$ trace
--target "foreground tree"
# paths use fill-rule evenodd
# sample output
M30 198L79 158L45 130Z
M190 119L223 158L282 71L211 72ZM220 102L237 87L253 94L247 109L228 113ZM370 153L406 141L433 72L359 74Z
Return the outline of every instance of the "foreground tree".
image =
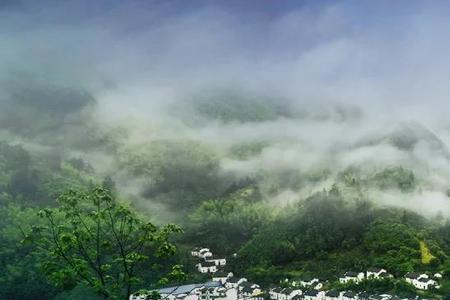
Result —
M182 232L180 228L171 224L161 227L157 227L151 223L145 222L127 207L115 201L108 190L98 187L89 192L77 191L69 191L58 198L58 208L41 210L39 214L46 222L47 226L34 226L31 233L25 239L33 241L43 254L43 267L44 271L51 281L64 288L71 288L77 284L82 283L90 287L99 295L105 299L128 299L133 289L137 287L141 282L140 272L157 264L162 258L175 254L175 246L169 242L169 237L174 233Z

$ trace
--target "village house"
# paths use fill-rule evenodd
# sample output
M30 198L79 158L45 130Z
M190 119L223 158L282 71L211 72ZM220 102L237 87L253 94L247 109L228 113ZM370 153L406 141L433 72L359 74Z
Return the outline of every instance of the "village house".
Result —
M323 288L323 283L319 282L317 283L311 287L317 290L319 290Z
M302 295L302 290L298 289L286 289L286 290L282 292L287 295L287 299L290 300L291 300L295 297L299 295Z
M303 294L301 293L303 292L299 289L285 288L284 289L278 288L279 289L274 289L274 293L271 294L274 295L274 299L281 300L292 300L295 296Z
M249 296L251 297L245 297L241 299L250 300L264 300L268 299L267 296L268 295L264 293L260 293L260 294Z
M260 294L262 291L259 285L254 283L251 283L247 281L242 281L242 282L238 284L238 289L244 296L248 297Z
M317 290L321 289L323 286L323 285L318 278L308 277L304 277L294 282L293 281L293 286L300 286L306 288L311 288L311 287Z
M226 264L226 259L224 258L217 258L213 256L208 256L204 258L206 262L212 262L217 266L225 266Z
M305 300L316 300L320 299L319 296L320 298L319 294L319 291L315 290L309 290L304 293Z
M202 273L214 273L218 271L216 264L213 262L201 262L196 265L196 266L199 272Z
M228 290L225 288L221 286L222 287L212 287L206 288L208 287L203 287L200 291L201 293L200 300L236 300L237 298L237 292L235 291Z
M411 272L413 273L409 273L405 274L405 279L408 283L412 283L413 280L418 280L424 278L428 278L430 277L426 274L416 273Z
M259 294L254 291L256 290L249 288L251 287L245 286L247 287L243 287L240 291L241 295L245 298L248 298L256 295Z
M200 247L196 247L192 249L191 252L191 256L195 257L199 257L199 252L201 248Z
M342 283L354 282L357 283L364 279L365 276L363 272L353 272L349 271L351 272L346 272L343 276L339 278L339 282Z
M198 257L204 259L206 259L208 257L212 257L213 255L211 251L209 251L211 250L207 248L203 248L198 251Z
M225 284L229 278L233 277L233 273L232 272L228 272L218 271L213 274L212 279L214 281L218 281L222 283L223 284Z
M270 299L275 300L279 300L283 297L282 290L283 292L283 288L277 287L269 290L269 295Z
M289 296L290 292L291 294L292 289L288 288L284 288L279 292L278 297L277 299L280 300L288 300Z
M321 291L313 290L306 290L303 295L305 300L320 300L324 299L325 296L325 292Z
M367 270L366 275L367 279L377 279L384 278L390 275L388 273L385 269L379 268L374 267Z
M225 287L228 288L235 288L237 289L241 283L242 284L243 282L247 282L247 280L246 278L242 278L230 277L225 284Z
M334 290L330 290L330 291L325 292L325 297L322 299L327 300L335 300L339 299L340 295L340 293L339 292Z
M413 273L407 273L405 276L405 280L409 283L411 284L418 289L425 290L427 290L433 287L438 287L436 281L432 279L431 280L427 274Z
M437 287L437 283L435 280L428 278L422 278L418 280L413 282L413 284L417 289L426 290L431 289L429 288Z
M203 287L199 290L200 294L200 299L203 300L215 299L222 298L220 299L226 298L226 289L222 287Z

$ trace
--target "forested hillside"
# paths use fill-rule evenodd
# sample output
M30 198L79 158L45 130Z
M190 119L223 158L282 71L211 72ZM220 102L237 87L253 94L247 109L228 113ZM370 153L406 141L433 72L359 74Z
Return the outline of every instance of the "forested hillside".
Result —
M123 124L120 128L98 123L93 116L97 105L94 99L85 93L71 94L71 106L52 110L45 104L72 93L63 87L50 87L44 94L50 101L29 106L24 95L10 95L25 100L15 109L27 119L32 112L36 120L32 137L20 119L10 120L5 117L0 147L1 195L1 267L2 299L64 299L95 298L95 291L85 285L51 285L55 281L45 275L41 253L31 244L23 244L25 232L43 221L36 215L41 209L55 207L57 198L69 190L87 192L99 184L111 190L119 200L139 211L143 218L161 223L172 222L180 225L185 233L173 237L178 249L176 256L163 262L156 274L164 275L171 265L180 264L187 277L181 280L193 281L198 277L188 253L193 246L206 245L231 259L228 268L236 273L268 286L281 280L315 276L326 279L332 286L339 275L349 270L363 270L377 265L400 277L411 271L450 272L450 226L445 209L450 201L447 197L446 175L422 154L423 150L450 166L447 149L439 137L418 123L403 123L388 131L380 131L347 141L338 136L325 137L339 142L332 143L321 153L315 153L319 144L302 129L314 126L340 126L348 128L361 121L362 111L352 107L320 107L282 111L271 98L246 97L246 93L233 92L205 93L197 102L195 97L184 103L187 114L174 113L169 120L179 124L175 126L160 120L166 134L164 138L153 133L150 127L149 139L136 139L134 127ZM276 127L280 124L299 127L295 134L280 131L266 132L265 127ZM416 294L413 288L386 285L387 292ZM144 274L144 280L134 286L147 288L158 283L158 278L148 277ZM438 294L450 293L450 282L445 281ZM393 157L374 156L377 151L391 153ZM418 202L432 210L418 209ZM442 208L434 206L436 196ZM232 136L238 128L242 136ZM210 130L219 135L210 138Z

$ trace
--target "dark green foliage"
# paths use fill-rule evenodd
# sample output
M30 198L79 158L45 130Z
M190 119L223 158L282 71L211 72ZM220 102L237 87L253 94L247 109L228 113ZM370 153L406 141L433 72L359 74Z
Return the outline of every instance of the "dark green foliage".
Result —
M33 246L29 244L24 245L20 242L24 239L22 228L26 228L33 225L38 225L40 221L37 215L37 210L32 208L28 208L15 204L6 204L2 202L0 205L0 268L2 271L0 275L0 283L2 287L0 290L0 299L17 300L48 299L52 299L58 290L49 283L39 268L39 256L37 256Z
M371 228L366 234L364 240L364 245L367 250L374 258L374 264L381 267L391 270L397 276L401 276L406 273L414 271L420 264L420 252L418 236L418 232L411 227L394 220L378 220L372 224Z
M35 244L43 255L42 268L49 279L62 289L71 289L79 283L83 283L89 287L98 295L106 299L127 299L131 293L142 281L140 274L140 267L146 262L148 268L157 263L159 258L172 255L175 251L175 246L168 241L169 236L182 230L174 225L169 225L159 228L149 222L145 222L127 207L115 201L107 190L98 187L89 192L75 191L69 191L58 198L59 207L55 209L43 209L39 214L47 223L43 226L33 226L30 234L25 237ZM181 273L179 269L174 269L174 276Z
M203 200L219 195L223 189L225 182L221 182L220 178L218 174L219 168L219 162L218 158L208 146L199 142L187 140L183 141L158 140L143 145L138 150L126 151L121 156L120 165L127 169L133 176L140 177L145 177L147 183L144 187L142 194L145 197L164 204L168 206L172 209L183 210L188 210L194 208Z
M251 278L257 278L265 282L264 276L271 278L276 277L280 279L301 274L308 274L331 279L349 270L364 270L373 266L383 267L393 274L402 277L405 273L417 270L439 270L441 262L447 257L440 245L444 244L433 242L438 240L430 240L434 234L432 228L428 231L422 230L428 226L422 217L402 210L386 210L373 207L367 202L348 203L343 198L336 185L327 192L318 193L306 200L296 209L291 208L274 220L267 220L241 248L233 266L234 270ZM426 239L432 254L439 257L437 261L426 266L422 264L419 241ZM270 269L272 273L264 272Z
M270 217L269 213L258 203L260 197L258 189L251 185L237 190L224 197L206 201L201 204L190 216L189 229L184 238L187 241L191 240L202 241L215 249L221 249L225 253L235 251L244 243L256 233L260 227L266 223Z

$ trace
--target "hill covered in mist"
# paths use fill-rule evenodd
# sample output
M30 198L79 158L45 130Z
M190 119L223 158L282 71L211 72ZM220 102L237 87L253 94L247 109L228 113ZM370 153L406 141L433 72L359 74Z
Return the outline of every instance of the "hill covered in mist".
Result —
M112 177L120 190L136 199L138 205L148 206L157 205L159 209L175 216L173 207L189 211L205 200L221 196L235 186L249 184L258 189L259 202L279 208L302 200L313 194L337 185L348 193L350 198L362 198L378 205L405 207L430 216L440 213L446 214L448 203L446 195L450 164L448 149L438 135L417 121L399 121L391 120L387 123L379 123L362 107L339 104L300 106L289 100L277 101L278 97L262 97L248 92L224 90L196 93L161 107L157 116L140 117L130 121L127 117L113 123L101 120L102 108L88 92L78 92L73 88L27 84L28 88L19 93L11 92L3 103L4 108L2 117L4 142L13 145L21 145L35 160L52 159L54 166L63 161L79 160L90 166L97 177ZM62 97L68 104L53 105ZM30 120L35 120L33 127L27 126ZM16 111L13 119L9 110ZM423 204L428 201L434 201L432 205Z
M207 245L226 255L239 254L231 269L266 284L288 277L318 275L332 279L347 269L363 269L375 265L387 268L398 276L410 271L432 269L446 272L449 249L447 214L450 202L447 192L450 161L447 147L438 135L417 121L377 123L363 107L340 105L313 105L302 107L289 100L277 101L275 97L262 97L248 92L219 90L193 94L161 107L158 116L110 121L99 117L103 115L101 104L87 92L80 92L73 88L32 85L22 93L10 93L3 106L16 112L16 119L4 112L0 118L3 125L0 153L0 184L4 214L18 206L29 207L53 206L57 195L70 188L85 189L99 182L111 188L150 218L163 222L175 222L185 227L185 233L178 242L182 249L197 245ZM420 243L425 243L433 255L432 263L421 261ZM195 273L189 262L180 256L189 274ZM53 106L62 96L68 104ZM35 120L35 127L26 126L29 120ZM11 215L6 220L19 218Z

